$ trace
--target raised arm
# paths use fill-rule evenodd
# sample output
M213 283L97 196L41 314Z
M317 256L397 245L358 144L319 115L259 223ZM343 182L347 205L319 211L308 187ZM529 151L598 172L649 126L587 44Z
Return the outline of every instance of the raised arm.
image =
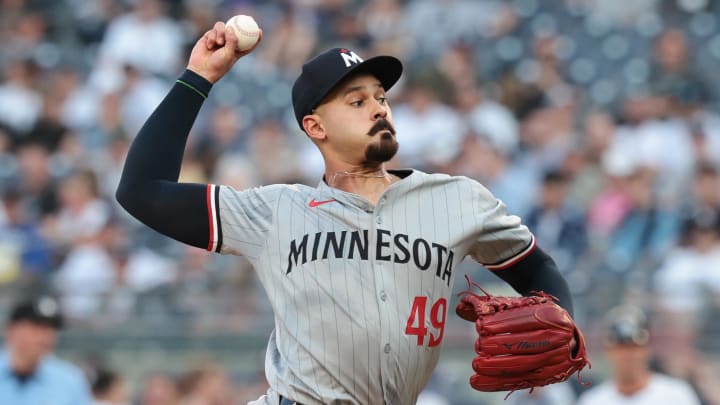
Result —
M117 200L129 213L148 226L170 237L196 247L207 248L210 238L208 212L208 186L201 184L177 183L188 135L197 115L213 84L225 75L238 59L252 51L256 47L244 52L237 51L237 38L230 30L226 31L224 22L217 22L214 27L203 35L193 47L186 70L175 83L167 95L142 127L130 147L116 195Z

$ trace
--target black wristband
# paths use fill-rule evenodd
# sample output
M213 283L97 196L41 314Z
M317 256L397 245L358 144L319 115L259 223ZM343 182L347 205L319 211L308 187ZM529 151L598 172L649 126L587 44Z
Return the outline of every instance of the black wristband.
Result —
M188 69L186 69L179 78L177 82L190 88L200 94L203 98L207 98L212 88L212 84L206 79L194 72Z

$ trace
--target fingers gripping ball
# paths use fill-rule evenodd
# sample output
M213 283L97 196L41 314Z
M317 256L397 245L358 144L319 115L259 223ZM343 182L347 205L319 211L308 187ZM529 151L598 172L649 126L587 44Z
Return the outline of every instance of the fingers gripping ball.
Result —
M520 297L505 297L491 296L467 277L470 290L458 294L463 296L455 311L463 319L475 323L478 336L475 345L477 356L473 359L472 366L475 373L470 379L470 385L478 391L511 391L537 387L567 380L571 375L582 370L589 363L586 352L584 337L567 312L555 303L556 297L541 292L534 296ZM472 289L475 284L485 295L481 296L474 293Z
M243 51L251 49L259 40L260 29L253 17L245 15L235 15L226 22L226 29L232 30L238 39L237 48L238 51Z

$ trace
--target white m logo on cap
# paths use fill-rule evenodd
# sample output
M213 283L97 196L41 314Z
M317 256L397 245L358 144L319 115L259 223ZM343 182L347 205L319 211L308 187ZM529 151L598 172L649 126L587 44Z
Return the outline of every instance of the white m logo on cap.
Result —
M345 67L349 67L353 64L355 64L363 62L363 59L361 58L356 54L352 51L348 51L350 52L341 52L341 55L345 63Z

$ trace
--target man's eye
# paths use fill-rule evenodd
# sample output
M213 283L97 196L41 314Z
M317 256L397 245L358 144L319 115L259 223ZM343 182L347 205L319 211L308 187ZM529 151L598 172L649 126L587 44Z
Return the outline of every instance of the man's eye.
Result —
M362 100L358 100L350 103L351 106L358 107L362 106L363 102Z
M382 105L384 105L388 102L387 101L386 97L382 96L383 97L379 97L377 98L378 102Z

